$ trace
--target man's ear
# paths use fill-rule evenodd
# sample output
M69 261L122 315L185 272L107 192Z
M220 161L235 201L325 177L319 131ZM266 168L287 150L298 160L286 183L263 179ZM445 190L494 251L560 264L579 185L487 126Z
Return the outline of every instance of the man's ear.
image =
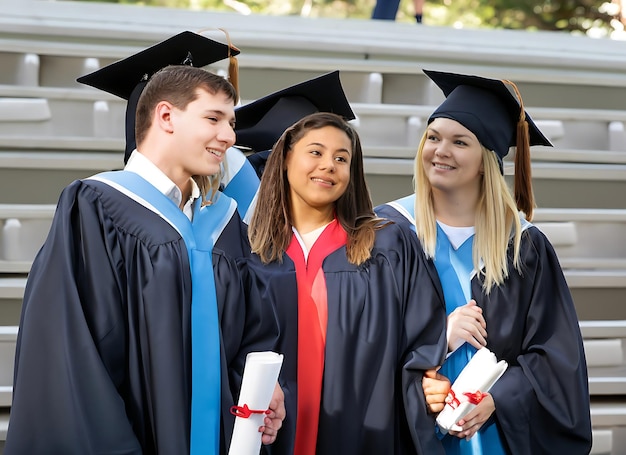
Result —
M165 101L160 101L157 105L154 112L155 120L154 124L158 126L162 130L168 133L172 133L174 130L172 119L172 114L173 106L169 102Z

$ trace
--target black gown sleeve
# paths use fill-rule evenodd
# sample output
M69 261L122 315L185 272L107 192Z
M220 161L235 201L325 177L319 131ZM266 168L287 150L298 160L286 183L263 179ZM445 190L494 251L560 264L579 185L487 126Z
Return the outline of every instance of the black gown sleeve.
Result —
M508 347L498 347L498 358L508 357L507 349L514 349L518 343L520 347L517 357L509 360L509 368L490 390L496 405L496 416L511 451L516 454L561 453L574 454L588 454L591 448L591 429L587 369L581 335L573 301L553 247L539 230L533 227L524 234L522 249L523 269L521 275L511 269L510 285L505 286L506 295L493 298L507 298L512 303L517 300L520 304L522 313L518 314L519 318L511 317L502 320L507 322L498 325L497 319L487 322L491 339L493 331L516 332L506 327L508 323L525 325L518 340L509 338Z
M118 391L123 377L110 374L125 354L124 324L120 305L122 280L113 263L119 259L119 251L112 250L106 240L107 232L111 227L104 219L97 200L81 193L81 182L75 182L62 192L48 238L34 261L26 286L17 345L14 380L13 401L5 449L5 455L46 453L81 454L95 453L140 454L141 449L125 410L125 404Z
M402 246L405 256L399 263L405 268L398 271L402 277L403 293L406 297L403 319L404 332L402 339L406 340L406 347L401 364L401 377L404 407L410 433L418 454L444 454L443 449L434 432L435 424L434 416L428 412L421 383L424 371L443 364L447 347L445 326L446 322L446 313L442 293L434 267L430 267L415 234L407 226L393 225L384 229L391 230Z

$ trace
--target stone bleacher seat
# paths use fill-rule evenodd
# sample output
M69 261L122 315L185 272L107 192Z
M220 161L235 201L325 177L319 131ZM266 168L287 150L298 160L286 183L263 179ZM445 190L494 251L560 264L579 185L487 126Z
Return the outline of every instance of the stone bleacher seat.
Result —
M626 300L626 209L590 209L540 208L536 210L533 222L544 232L555 248L576 304L578 315L581 320L599 320L606 319L619 320L626 319L626 308L623 304Z
M590 261L586 264L582 263L581 267L592 267L593 262L597 264L602 258L608 266L626 266L626 209L592 209L540 208L536 210L534 219L536 224L540 225L555 247L561 262L568 268L577 267L569 260L573 258L584 258Z
M539 206L559 206L616 208L624 205L618 198L607 198L605 194L619 194L626 191L626 161L625 140L617 140L615 125L622 125L626 118L626 111L582 109L529 108L537 122L555 144L554 148L540 147L533 149L533 169ZM77 89L54 89L42 87L20 89L30 96L39 94L40 98L10 98L12 104L25 103L17 110L15 119L0 116L0 149L9 152L6 160L12 159L10 145L24 149L22 142L31 143L38 138L46 148L60 149L62 143L73 142L73 153L79 145L89 152L108 140L106 153L121 155L125 107L124 101L101 92ZM434 107L367 103L353 103L358 119L354 122L362 137L368 175L375 203L381 203L411 192L412 161L427 118ZM19 112L26 111L33 102L50 111L49 118L24 118ZM13 172L1 185L9 188L21 175ZM584 143L572 135L575 130L585 131L588 138ZM14 96L18 90L0 86L0 93L9 93ZM71 180L67 179L47 195L53 195ZM512 160L512 155L506 159L507 173L511 173ZM594 150L587 148L595 144L607 148ZM580 193L580 197L568 197L576 190ZM85 156L76 155L77 160L89 159ZM393 178L394 185L382 183ZM6 167L17 169L17 163Z
M624 379L626 372L624 345L626 341L626 320L605 320L603 321L580 321L581 332L585 341L585 350L588 364L591 401L591 413L594 430L594 441L592 454L623 455L626 451L626 383Z
M581 208L592 207L607 209L615 209L624 208L624 203L620 195L626 194L626 164L547 162L532 162L532 168L534 192L538 206L543 207ZM368 182L375 204L387 202L412 192L412 177L414 162L413 158L391 158L367 157L368 151L366 147L364 164ZM505 163L505 176L512 185L512 164L508 159Z
M52 204L0 204L0 328L4 325L18 325L26 279L34 258L44 242L49 230L56 206ZM0 394L4 385L0 383ZM0 407L3 406L0 399Z
M13 366L18 328L17 326L0 326L0 408L11 406L11 394L13 379ZM1 431L1 423L0 425L0 433Z
M38 205L32 204L25 205L17 204L0 204L0 272L16 273L27 273L30 269L30 264L46 238L51 224L55 209L55 205L42 204Z
M376 205L412 192L413 158L427 117L443 96L421 72L422 68L507 78L517 82L528 111L554 143L555 148L535 147L532 151L535 191L539 205L535 221L555 246L577 306L588 360L594 431L593 455L626 455L626 369L624 357L626 322L626 226L623 195L626 191L626 90L626 67L622 43L543 32L530 33L508 30L465 30L378 21L316 19L229 14L122 5L60 1L0 0L0 130L0 228L0 454L6 434L9 413L12 361L23 292L31 261L44 239L61 189L75 179L122 166L124 101L103 92L76 83L75 78L132 54L182 30L201 30L210 25L227 29L234 44L243 51L239 58L242 97L249 101L331 70L339 69L345 90L359 119L355 123L363 139L367 177ZM507 179L511 175L512 158L506 160ZM221 32L212 31L211 36L223 41ZM223 73L225 68L217 64L210 69Z
M119 138L124 136L125 101L100 91L76 88L28 87L0 85L0 135L15 136L21 135ZM626 152L626 142L624 134L624 122L626 118L626 110L549 108L527 107L529 112L557 149L603 150L613 152ZM348 94L357 117L356 123L364 144L381 148L384 153L384 147L406 147L406 153L416 149L427 120L435 105L415 106L374 102L357 102ZM348 93L351 85L342 74L343 83Z
M18 327L14 326L0 326L0 454L2 453L8 427L9 415L9 408L11 403L13 376L13 364Z
M0 135L7 136L79 137L119 138L124 136L125 112L126 102L119 98L89 90L83 90L79 88L19 87L8 85L0 85Z

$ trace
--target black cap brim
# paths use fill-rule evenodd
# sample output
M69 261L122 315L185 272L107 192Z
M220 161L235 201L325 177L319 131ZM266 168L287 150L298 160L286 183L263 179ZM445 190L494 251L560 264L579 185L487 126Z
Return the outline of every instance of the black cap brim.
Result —
M196 67L202 67L238 54L239 49L216 41L194 32L185 31L176 35L122 60L113 63L92 73L88 74L77 79L78 82L91 86L128 100L133 90L142 80L146 80L159 70L169 65L190 64ZM189 55L191 55L191 62L185 62Z
M507 147L516 146L516 126L520 116L521 108L517 99L502 80L492 79L476 76L426 70L422 71L439 87L447 98L437 110L448 110L465 114L467 118L483 119L489 128L495 128L499 126L502 130L510 130L510 137L507 141ZM526 120L528 124L530 145L552 145L539 129L525 110ZM471 97L471 86L488 92L491 96L482 96ZM504 108L508 114L508 119L498 114L500 106ZM450 96L457 88L462 86L469 87L457 92L460 96ZM504 151L496 151L501 156ZM466 125L471 130L476 133L474 129Z

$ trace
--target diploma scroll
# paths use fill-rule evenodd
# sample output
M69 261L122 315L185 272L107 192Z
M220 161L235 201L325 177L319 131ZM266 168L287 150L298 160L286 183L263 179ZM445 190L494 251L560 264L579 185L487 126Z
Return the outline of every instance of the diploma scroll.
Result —
M262 434L258 431L260 426L264 426L264 419L276 385L283 360L283 355L270 351L249 353L246 357L242 382L238 405L232 407L231 411L236 417L229 451L229 455L258 455L260 451Z
M498 362L494 354L484 347L477 351L456 379L446 399L446 405L437 418L437 423L444 433L450 430L461 431L460 427L455 424L474 408L502 375L508 367L507 361L502 360Z

